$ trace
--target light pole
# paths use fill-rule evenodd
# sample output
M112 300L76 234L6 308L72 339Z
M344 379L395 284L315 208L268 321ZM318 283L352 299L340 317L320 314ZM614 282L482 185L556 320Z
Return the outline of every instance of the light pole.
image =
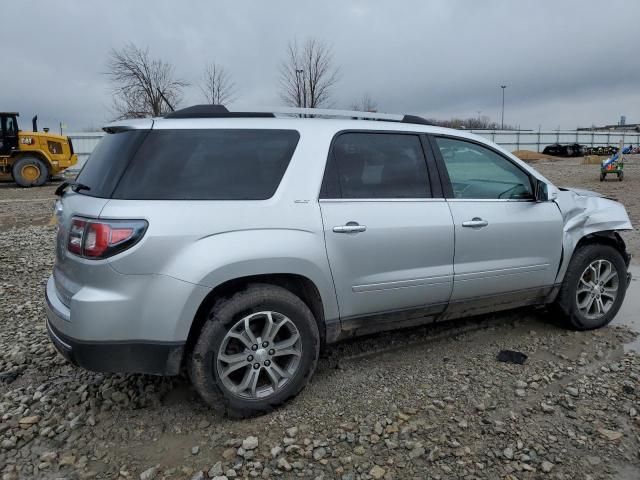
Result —
M505 129L504 128L504 107L505 93L505 89L508 87L505 85L501 85L502 93L502 104L501 123L501 130Z

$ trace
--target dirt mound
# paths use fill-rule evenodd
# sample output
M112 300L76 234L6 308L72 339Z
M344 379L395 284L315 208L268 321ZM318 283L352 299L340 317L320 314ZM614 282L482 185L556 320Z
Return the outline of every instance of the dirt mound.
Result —
M512 154L523 160L528 162L532 161L545 160L556 160L560 157L556 157L528 150L517 150L512 152Z

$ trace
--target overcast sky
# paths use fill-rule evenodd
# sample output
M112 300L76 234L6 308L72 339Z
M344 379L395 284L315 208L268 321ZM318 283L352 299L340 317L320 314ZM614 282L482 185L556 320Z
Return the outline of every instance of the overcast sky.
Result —
M30 127L30 117L37 112L41 125L55 128L61 119L71 131L100 126L112 118L109 80L104 75L109 50L130 43L149 48L151 54L175 65L176 76L193 84L185 90L183 106L203 102L198 86L205 63L213 61L226 66L239 90L235 107L281 105L278 89L278 67L284 57L287 42L312 36L330 44L341 75L332 95L334 107L345 108L365 92L375 100L380 111L421 114L440 119L486 115L499 122L501 103L500 84L506 84L505 123L533 129L551 129L616 123L625 114L628 122L640 122L639 0L618 1L554 0L526 1L496 0L471 1L434 0L372 1L155 1L2 1L0 8L3 29L2 68L0 78L0 110L19 110L23 128Z

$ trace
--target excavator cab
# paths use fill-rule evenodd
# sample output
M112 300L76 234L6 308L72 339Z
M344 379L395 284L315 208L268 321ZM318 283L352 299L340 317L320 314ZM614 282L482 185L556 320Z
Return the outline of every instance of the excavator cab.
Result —
M18 149L18 123L17 121L18 113L12 112L0 112L0 155L10 155L12 151Z

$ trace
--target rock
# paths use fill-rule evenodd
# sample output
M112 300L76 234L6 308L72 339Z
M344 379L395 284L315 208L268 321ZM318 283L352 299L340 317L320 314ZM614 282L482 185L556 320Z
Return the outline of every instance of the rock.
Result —
M515 382L515 387L518 389L523 389L527 388L528 385L527 382L520 380L519 380Z
M555 465L550 462L545 460L545 461L542 462L541 467L542 471L545 473L550 473L554 466Z
M74 465L76 460L76 456L72 455L61 456L59 463L60 466L69 465Z
M378 480L382 479L386 473L385 469L384 469L377 465L375 465L369 472L369 474L373 479Z
M212 466L208 472L208 476L211 477L219 476L223 475L224 472L222 466L222 462L219 461Z
M425 450L422 446L418 446L414 448L409 452L409 458L413 460L421 457L425 454Z
M508 447L503 450L503 455L506 459L511 460L513 459L514 453L512 448L510 447Z
M541 405L541 410L545 413L550 414L554 413L555 409L554 407L543 402L539 405Z
M623 432L614 431L602 428L598 428L597 430L599 434L608 440L613 441L617 440L623 436Z
M276 458L283 450L282 447L278 446L276 446L272 448L270 452L272 457L272 458Z
M58 456L56 452L46 452L40 455L40 461L44 462L48 462L50 463L54 461L57 457Z
M286 431L287 436L291 438L296 437L296 436L298 432L298 427L294 427L296 426L289 428Z
M526 391L523 389L516 389L515 391L515 395L519 397L525 397L526 395Z
M313 456L314 460L318 461L322 459L326 454L326 449L322 447L318 448L313 451Z
M139 479L142 480L151 480L155 478L157 474L159 467L159 465L152 467L144 471L139 475Z
M361 456L365 454L366 451L364 447L360 445L354 448L354 454Z
M226 475L222 475L220 476L216 476L211 479L213 480L228 480L228 477Z
M566 392L573 397L577 397L579 396L579 392L577 388L573 387L566 387Z
M228 448L223 451L222 456L226 461L230 461L237 457L237 450L234 448Z
M1 443L0 441L0 445L2 448L7 450L15 448L16 444L16 442L12 439L3 439Z
M199 452L200 448L199 446L195 446L191 448L191 454L193 455L197 455Z
M205 480L206 478L203 471L197 471L191 478L191 480Z
M19 424L22 426L26 426L35 424L39 422L40 420L40 416L35 415L37 416L32 416L24 417L19 420Z
M290 465L285 457L280 457L277 462L277 467L286 471L291 471L292 469L291 465Z
M233 469L228 469L225 473L226 477L230 478L234 478L237 476L237 472Z
M253 436L248 436L250 437L245 438L242 443L242 448L245 450L253 450L257 448L259 444L258 438Z

